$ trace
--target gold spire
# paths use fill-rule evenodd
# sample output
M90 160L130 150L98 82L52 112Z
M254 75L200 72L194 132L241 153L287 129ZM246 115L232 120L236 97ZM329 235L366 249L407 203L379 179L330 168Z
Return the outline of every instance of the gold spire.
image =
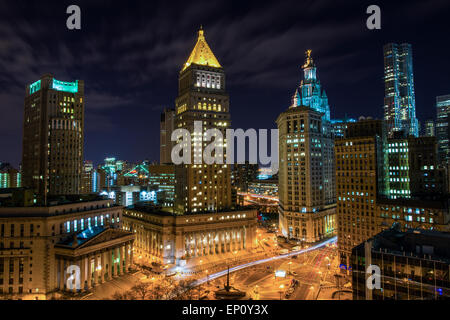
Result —
M205 39L204 35L204 31L201 26L198 32L198 37L197 42L195 46L188 59L184 65L181 71L183 71L192 64L204 65L219 68L221 68L221 66L211 50Z
M311 56L312 50L310 49L309 48L306 52L306 56L305 65L304 63L303 68L313 67L314 66L314 62Z

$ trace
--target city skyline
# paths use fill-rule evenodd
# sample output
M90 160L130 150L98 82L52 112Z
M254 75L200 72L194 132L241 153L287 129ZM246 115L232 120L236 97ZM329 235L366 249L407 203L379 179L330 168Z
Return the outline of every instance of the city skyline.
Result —
M0 133L7 138L2 140L0 147L4 151L2 161L10 162L17 167L21 157L21 127L23 107L23 92L26 86L36 81L44 74L50 72L59 80L83 79L86 84L86 109L85 160L93 160L96 165L109 155L133 162L146 159L157 161L160 155L157 142L160 114L164 107L172 108L176 92L174 81L178 75L179 67L186 59L192 49L196 31L202 23L208 34L209 42L228 74L227 88L232 98L231 107L234 128L275 128L275 117L289 105L289 98L300 81L305 49L312 49L314 58L318 61L318 76L325 85L331 108L331 118L370 116L381 119L383 111L383 57L382 46L390 41L411 43L414 51L414 69L417 116L423 125L428 118L435 118L435 96L446 94L444 77L448 62L443 58L446 44L429 35L423 25L411 42L412 21L408 20L401 27L391 21L399 7L391 5L383 6L383 25L381 31L370 31L365 28L365 5L332 5L326 1L313 5L288 3L264 5L253 13L251 4L242 5L238 11L225 4L207 10L222 10L225 16L218 22L211 13L208 18L201 14L202 8L193 3L191 7L195 14L187 14L174 25L166 15L172 12L163 5L156 5L157 19L149 21L136 11L149 12L142 3L135 4L121 20L118 12L101 8L97 5L80 4L83 11L83 27L79 34L66 30L63 5L48 6L44 4L41 8L10 6L8 19L2 10L0 15L7 23L12 16L18 19L11 25L2 24L0 30L6 40L18 53L13 57L8 55L13 50L5 50L0 57L2 90L0 91L1 111L11 115L10 119L2 119ZM289 5L292 9L290 15L305 16L305 23L289 18L286 23L272 17L273 26L268 32L259 28L260 22L270 18L264 10L285 10ZM442 2L432 8L422 6L416 2L403 9L410 14L423 11L422 19L437 19ZM34 23L42 9L48 9L49 21ZM436 65L443 72L433 74L435 81L432 86L427 80ZM114 17L118 23L106 29L101 25ZM105 13L103 19L93 20L92 16L98 9ZM104 50L115 47L125 56L121 57ZM131 17L137 17L130 26L124 27L124 20ZM98 62L113 62L109 71ZM57 41L58 45L53 47L38 42L42 42ZM56 28L59 22L62 28L49 35L49 28ZM24 9L27 13L27 22L21 23ZM173 56L169 59L161 56L164 51ZM159 23L156 31L150 32L154 23ZM97 32L105 39L99 43ZM14 68L7 61L16 62ZM123 37L131 31L132 37ZM253 61L252 56L263 57ZM254 112L261 108L266 112ZM429 52L434 54L430 60ZM361 109L362 104L369 106Z

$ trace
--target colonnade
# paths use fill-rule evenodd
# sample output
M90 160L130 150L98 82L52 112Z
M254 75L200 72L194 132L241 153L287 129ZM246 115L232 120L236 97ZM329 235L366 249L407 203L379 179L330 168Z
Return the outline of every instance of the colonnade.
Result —
M57 256L58 272L57 271L58 282L58 286L59 290L78 291L88 290L95 286L111 279L127 273L132 264L133 258L133 245L131 241L120 245L108 248L102 249L75 257L71 257Z

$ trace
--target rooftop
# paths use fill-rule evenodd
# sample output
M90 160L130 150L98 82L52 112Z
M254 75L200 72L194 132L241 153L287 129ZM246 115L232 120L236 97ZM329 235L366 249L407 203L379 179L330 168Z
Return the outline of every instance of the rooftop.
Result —
M186 69L192 64L208 66L212 67L221 68L220 64L207 43L204 36L204 32L202 28L198 32L198 37L197 42L195 46L188 59L184 65L182 71Z

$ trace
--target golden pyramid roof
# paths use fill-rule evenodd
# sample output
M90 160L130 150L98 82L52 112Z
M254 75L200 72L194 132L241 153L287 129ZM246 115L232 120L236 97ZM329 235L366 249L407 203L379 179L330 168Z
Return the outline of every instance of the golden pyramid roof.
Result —
M198 37L197 42L195 46L188 59L184 65L182 71L183 71L187 68L192 64L204 65L219 68L221 68L221 66L211 50L204 37L204 32L202 28L198 32Z

